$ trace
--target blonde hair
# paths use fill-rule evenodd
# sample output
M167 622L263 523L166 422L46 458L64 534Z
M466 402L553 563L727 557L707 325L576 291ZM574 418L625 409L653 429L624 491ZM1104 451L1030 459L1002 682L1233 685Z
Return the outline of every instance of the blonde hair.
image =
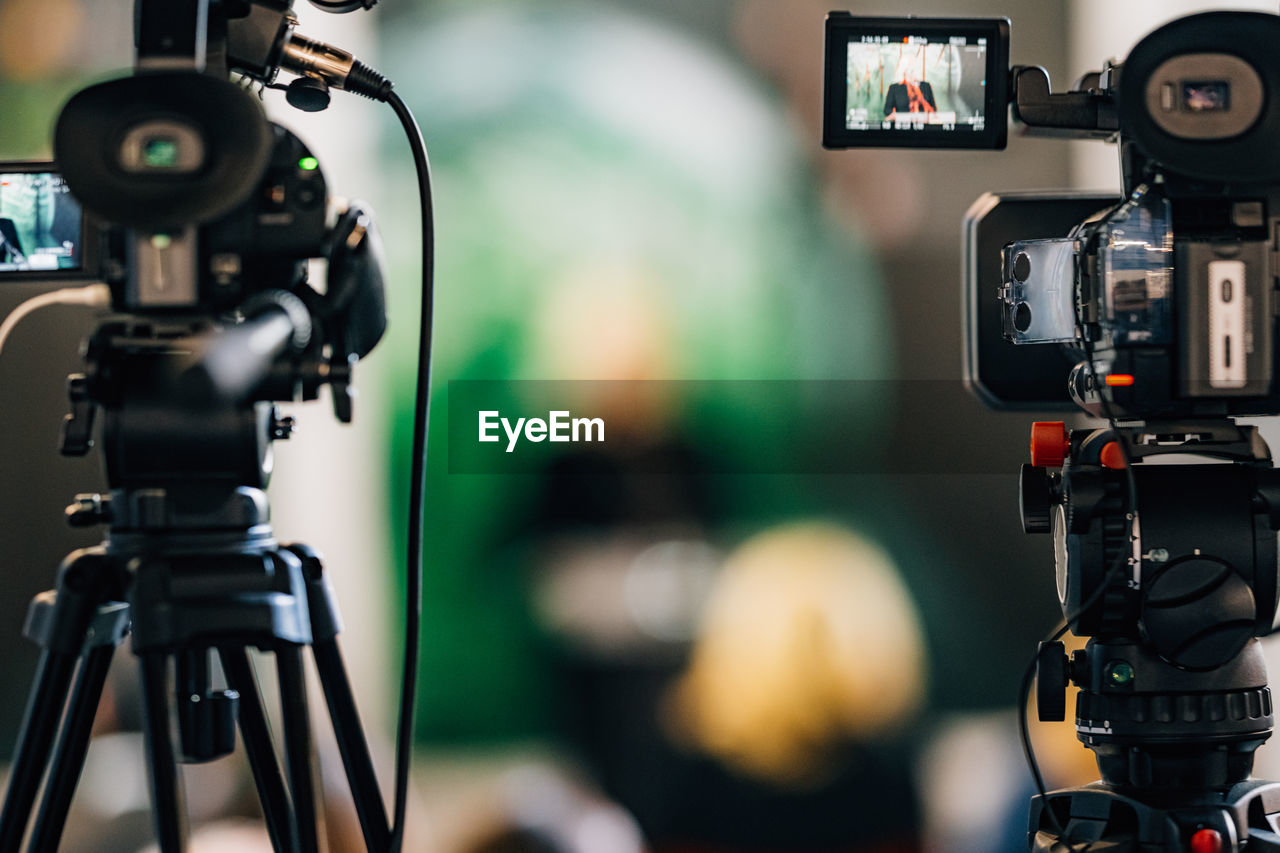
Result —
M926 669L924 644L916 611L887 553L864 538L833 525L810 523L777 528L749 540L729 558L710 598L688 668L675 691L670 722L685 740L743 773L786 785L813 783L827 777L829 748L849 739L869 739L898 727L918 708L924 693Z
M927 79L926 66L928 59L925 45L914 45L903 49L894 69L892 81L899 81L907 79L919 82Z

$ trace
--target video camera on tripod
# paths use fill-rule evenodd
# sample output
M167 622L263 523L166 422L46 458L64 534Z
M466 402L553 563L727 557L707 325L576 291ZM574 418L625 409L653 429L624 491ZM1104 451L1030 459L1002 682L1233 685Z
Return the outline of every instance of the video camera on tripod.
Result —
M281 87L296 108L323 110L334 87L391 104L409 133L423 198L424 302L419 402L425 386L430 284L430 213L425 151L411 115L387 79L342 50L298 34L291 0L136 0L136 74L89 87L71 97L56 122L53 163L0 166L33 194L51 218L32 229L33 245L0 258L0 276L106 282L112 315L98 325L85 348L85 371L69 378L71 410L64 423L61 452L81 456L95 444L94 415L100 411L109 495L80 495L67 512L72 525L108 524L103 544L71 554L60 569L57 589L35 598L24 633L43 648L0 818L0 851L55 851L88 745L89 732L112 652L128 633L142 665L146 736L157 837L162 853L184 850L186 831L178 761L207 761L233 751L239 726L275 850L303 853L320 850L302 650L311 647L367 848L387 852L402 844L416 646L415 537L410 529L410 606L393 824L388 818L336 640L341 619L318 556L306 545L279 546L272 533L265 490L272 468L271 443L289 437L294 421L276 411L276 402L313 399L328 384L337 418L351 421L351 367L377 344L386 327L381 248L371 213L355 202L330 219L326 183L318 160L295 134L267 119L253 86ZM275 654L281 691L285 768L279 767L248 653L254 647ZM415 461L410 510L420 522L425 410L415 425ZM329 12L371 7L376 0L312 1ZM307 280L309 259L327 260L327 283L318 289ZM286 87L274 82L282 69L298 76ZM26 831L37 795L42 795L33 827Z
M1032 762L1040 794L1033 803L1028 843L1034 851L1280 851L1280 785L1249 780L1255 750L1272 733L1273 709L1257 638L1271 632L1277 615L1277 531L1280 527L1280 478L1256 429L1232 418L1280 414L1280 278L1280 15L1216 11L1175 20L1143 38L1123 61L1086 76L1068 93L1052 93L1043 68L1008 66L1008 20L857 18L834 12L827 19L824 146L1005 147L1008 105L1029 135L1110 139L1119 145L1123 196L987 194L965 219L966 383L993 408L1081 409L1109 420L1106 428L1067 431L1061 422L1037 423L1032 434L1032 464L1022 466L1021 498L1024 529L1054 534L1058 593L1066 624L1038 654L1038 706L1042 719L1063 719L1065 687L1079 686L1075 723L1080 740L1096 754L1103 782L1047 795ZM1067 629L1091 638L1086 649L1068 658L1057 638ZM1173 454L1210 457L1195 464L1151 464Z

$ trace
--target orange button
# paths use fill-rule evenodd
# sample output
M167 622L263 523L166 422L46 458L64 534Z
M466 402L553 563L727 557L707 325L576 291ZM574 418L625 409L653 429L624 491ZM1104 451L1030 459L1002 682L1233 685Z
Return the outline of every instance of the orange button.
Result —
M1118 442L1114 440L1107 443L1102 449L1100 455L1100 462L1106 467L1116 470L1123 470L1126 466L1124 455Z
M1069 450L1069 442L1064 422L1060 421L1034 422L1032 426L1030 446L1031 464L1037 467L1061 467Z

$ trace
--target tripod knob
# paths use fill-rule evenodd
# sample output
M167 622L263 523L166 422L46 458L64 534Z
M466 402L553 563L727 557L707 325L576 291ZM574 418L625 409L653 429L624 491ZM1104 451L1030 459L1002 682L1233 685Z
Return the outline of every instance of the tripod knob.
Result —
M1053 468L1061 468L1070 451L1070 442L1064 422L1060 421L1033 422L1030 443L1030 454L1032 464L1038 467Z
M238 716L239 694L236 690L216 690L179 697L178 714L183 757L186 761L196 763L209 761L233 753L235 746L235 727Z
M1039 719L1045 722L1056 722L1065 720L1066 689L1068 684L1068 660L1063 642L1057 641L1040 643L1036 663L1037 685L1036 699Z
M1020 471L1019 494L1022 524L1025 533L1050 533L1052 528L1050 512L1054 500L1053 487L1049 472L1045 468L1023 463Z
M1203 671L1223 666L1240 652L1253 636L1257 609L1253 589L1230 562L1220 557L1197 553L1170 561L1146 583L1141 604L1140 626L1147 642L1162 658L1178 667Z
M322 79L308 75L303 75L291 81L286 90L286 99L290 105L303 111L310 112L322 111L328 107L331 98L328 84Z

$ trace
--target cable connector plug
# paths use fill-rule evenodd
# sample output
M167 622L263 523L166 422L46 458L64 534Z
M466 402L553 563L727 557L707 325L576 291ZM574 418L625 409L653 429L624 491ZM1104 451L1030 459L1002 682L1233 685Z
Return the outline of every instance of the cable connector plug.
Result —
M326 89L330 87L352 92L379 101L386 101L392 90L392 83L388 78L354 57L350 52L305 36L296 32L290 31L281 53L280 67L298 75L306 82L303 89ZM310 111L324 108L328 102L327 91L323 95L309 90L304 98L300 92L298 107Z

